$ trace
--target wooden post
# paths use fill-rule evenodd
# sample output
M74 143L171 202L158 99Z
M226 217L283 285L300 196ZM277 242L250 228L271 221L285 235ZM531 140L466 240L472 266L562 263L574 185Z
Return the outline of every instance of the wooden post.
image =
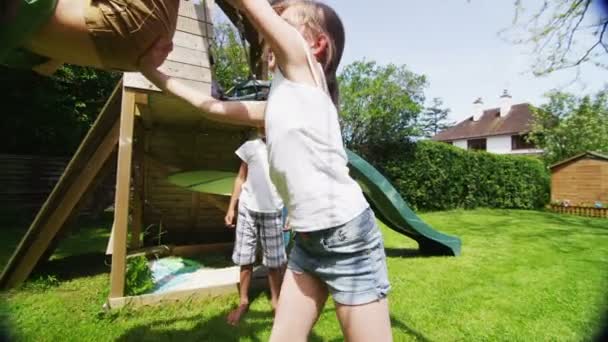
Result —
M143 223L144 207L143 203L144 199L144 157L145 131L142 122L136 122L135 133L135 149L133 159L133 161L135 168L133 173L134 177L134 183L133 204L131 228L131 237L129 245L134 250L142 247L141 235Z
M112 260L111 277L110 298L123 297L125 280L127 227L128 223L131 173L134 123L135 111L135 92L123 88L123 93L121 109L118 160L116 179L115 207L114 222L114 232Z

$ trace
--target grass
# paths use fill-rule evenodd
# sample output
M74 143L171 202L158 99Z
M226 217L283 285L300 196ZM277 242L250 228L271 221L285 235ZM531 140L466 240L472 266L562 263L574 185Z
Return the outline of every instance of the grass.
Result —
M416 243L383 227L392 289L389 298L395 341L446 341L459 340L544 341L548 340L575 341L591 339L600 324L608 286L608 221L526 211L493 210L433 212L422 215L423 219L444 232L460 236L463 241L463 255L459 257L420 257L415 253ZM190 301L138 309L128 308L106 314L101 308L107 297L109 267L104 264L102 255L93 252L104 250L108 232L107 226L86 225L62 244L52 260L23 287L4 294L5 307L15 336L23 340L47 341L64 340L125 341L196 340L229 341L233 340L264 341L268 338L272 322L269 302L264 294L258 295L244 323L238 328L229 327L225 322L226 313L238 302L236 296ZM343 341L331 301L325 309L311 336L311 341ZM0 231L0 265L7 261L8 251L15 245L17 234L10 229ZM86 257L73 256L75 252L84 247Z

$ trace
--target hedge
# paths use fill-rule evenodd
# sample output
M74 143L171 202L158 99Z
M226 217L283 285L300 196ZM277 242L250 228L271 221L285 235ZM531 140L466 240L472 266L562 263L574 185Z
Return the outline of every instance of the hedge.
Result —
M498 155L482 152L467 151L444 143L428 141L420 141L400 153L394 153L392 157L383 158L379 166L408 203L416 210L445 210L457 208L474 208L478 207L501 208L534 209L543 207L549 200L550 178L548 170L540 159L528 156Z

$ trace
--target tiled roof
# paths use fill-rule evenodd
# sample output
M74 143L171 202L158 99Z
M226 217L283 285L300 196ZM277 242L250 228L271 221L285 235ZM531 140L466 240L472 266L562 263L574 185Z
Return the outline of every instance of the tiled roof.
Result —
M466 119L455 126L445 130L432 137L432 140L441 141L449 141L499 135L514 134L523 134L529 132L533 116L530 105L526 103L513 105L507 116L501 117L499 108L487 109L478 121L473 121L472 116Z

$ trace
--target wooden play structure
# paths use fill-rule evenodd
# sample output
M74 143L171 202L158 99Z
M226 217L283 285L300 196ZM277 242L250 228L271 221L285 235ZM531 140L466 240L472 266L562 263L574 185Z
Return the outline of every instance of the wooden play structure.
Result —
M195 256L210 252L229 251L233 245L233 232L225 229L223 219L229 200L226 189L240 163L233 153L250 132L249 128L208 121L197 110L186 103L160 92L138 73L127 73L116 87L49 197L44 204L0 277L0 289L15 287L25 281L39 263L46 261L69 225L65 224L78 212L84 200L109 171L116 170L116 185L113 226L107 252L112 257L108 306L114 308L129 304L140 305L201 295L210 295L236 292L239 279L238 267L206 269L195 287L165 293L125 297L125 272L128 255L141 255L160 249L177 256ZM421 254L458 256L461 252L460 238L439 232L424 222L411 210L398 192L382 174L361 157L348 150L350 173L360 184L377 216L390 228L417 241ZM204 93L211 94L212 77L208 47L213 36L211 18L212 0L206 0L199 4L194 1L181 0L173 51L161 68L168 74L180 79ZM267 74L267 68L258 36L251 25L223 0L216 0L217 4L237 27L249 44L249 61L252 74L263 80Z
M211 281L197 289L162 295L147 295L136 297L124 297L126 257L128 253L140 251L146 246L169 245L172 254L187 256L212 251L228 250L232 248L233 236L222 224L228 201L226 197L193 192L170 184L166 179L170 174L178 171L204 169L234 171L240 166L233 153L247 135L248 128L222 124L206 120L190 105L160 92L139 73L126 73L111 95L93 126L86 136L51 194L42 207L2 274L0 281L0 288L5 289L16 286L26 280L38 263L46 261L66 229L66 222L78 211L79 205L101 179L117 165L114 219L108 252L112 257L110 297L108 302L110 307L119 307L128 303L147 304L170 298L181 298L198 294L215 294L237 291L238 267L208 271ZM197 1L181 0L173 51L161 68L168 74L180 79L204 93L210 94L212 78L208 54L209 40L213 38L212 14L213 0ZM249 24L242 22L247 28L247 37L253 41L252 50L260 51L258 41ZM220 0L218 4L233 20L241 20L232 8ZM251 58L260 58L260 53L251 53ZM147 229L151 234L141 234Z

